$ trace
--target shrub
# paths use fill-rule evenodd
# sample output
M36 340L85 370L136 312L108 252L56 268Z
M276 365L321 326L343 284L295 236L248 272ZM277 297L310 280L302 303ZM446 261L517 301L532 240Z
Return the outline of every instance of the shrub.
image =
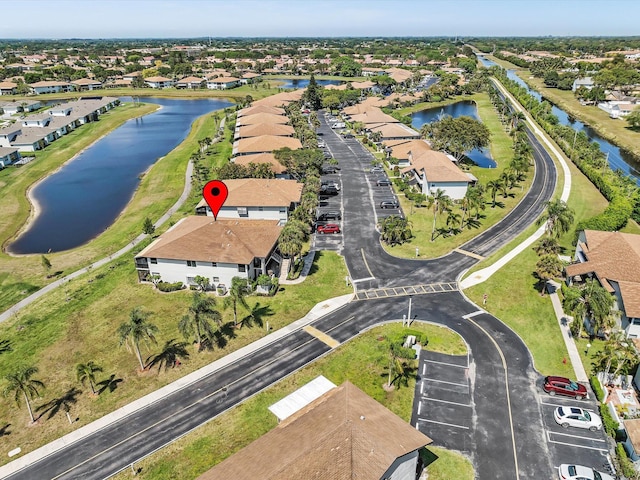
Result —
M600 414L602 419L605 432L613 438L616 438L616 434L619 427L618 422L614 419L609 410L607 404L600 404L599 408Z
M597 376L594 375L590 377L590 383L598 402L602 402L604 398L604 392L598 379Z
M177 291L183 289L184 286L182 282L176 282L172 283L166 282L159 282L156 286L160 291L165 292L170 292Z
M637 478L637 473L634 467L633 463L629 458L625 449L622 443L617 443L615 450L617 461L620 471L624 477L629 478Z

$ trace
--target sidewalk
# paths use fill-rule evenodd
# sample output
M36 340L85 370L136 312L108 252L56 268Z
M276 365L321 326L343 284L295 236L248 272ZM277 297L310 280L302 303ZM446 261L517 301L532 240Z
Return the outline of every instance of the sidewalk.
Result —
M233 352L228 355L193 372L107 415L84 426L5 465L0 468L0 478L3 478L55 452L92 434L109 425L126 417L203 378L217 371L225 368L229 365L269 344L277 341L293 332L301 329L321 317L337 310L351 301L353 295L349 294L326 300L317 304L302 318L274 332L267 334L262 338Z
M306 278L310 270L312 265L315 258L316 251L311 249L304 258L304 264L301 272L298 278L294 280L286 280L284 279L280 281L280 285L290 285L302 283Z
M580 382L588 382L589 380L585 370L571 331L569 326L573 318L564 313L557 291L560 286L557 282L552 281L548 281L546 285L559 325L568 353L571 363L575 373L575 378Z

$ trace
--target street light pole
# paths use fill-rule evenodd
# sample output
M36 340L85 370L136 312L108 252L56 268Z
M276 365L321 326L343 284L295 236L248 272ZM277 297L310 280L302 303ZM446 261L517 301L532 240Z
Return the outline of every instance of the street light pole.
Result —
M412 299L412 296L409 296L409 302L407 318L407 327L410 325L411 319Z

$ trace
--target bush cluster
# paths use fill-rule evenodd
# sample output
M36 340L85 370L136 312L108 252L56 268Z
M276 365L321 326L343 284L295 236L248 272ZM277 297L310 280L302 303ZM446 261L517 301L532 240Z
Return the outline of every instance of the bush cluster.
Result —
M172 283L166 282L160 282L156 285L158 289L159 290L163 292L171 292L180 290L184 288L184 286L182 282L176 282Z
M602 402L604 399L604 392L598 379L597 376L594 375L590 377L590 384L598 401L598 402Z

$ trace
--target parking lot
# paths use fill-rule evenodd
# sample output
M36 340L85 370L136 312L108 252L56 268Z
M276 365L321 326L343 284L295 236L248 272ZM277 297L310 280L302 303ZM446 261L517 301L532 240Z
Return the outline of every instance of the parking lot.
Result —
M575 399L549 395L541 391L539 397L545 431L545 439L553 456L553 463L555 467L565 463L589 466L606 473L603 464L607 461L608 447L605 431L594 431L573 427L564 428L556 423L554 416L554 412L557 407L579 407L593 411L599 415L597 404L593 399L579 401Z
M422 350L419 361L419 377L416 387L412 424L421 431L433 439L435 445L470 453L474 453L474 422L473 385L469 357L448 355Z

